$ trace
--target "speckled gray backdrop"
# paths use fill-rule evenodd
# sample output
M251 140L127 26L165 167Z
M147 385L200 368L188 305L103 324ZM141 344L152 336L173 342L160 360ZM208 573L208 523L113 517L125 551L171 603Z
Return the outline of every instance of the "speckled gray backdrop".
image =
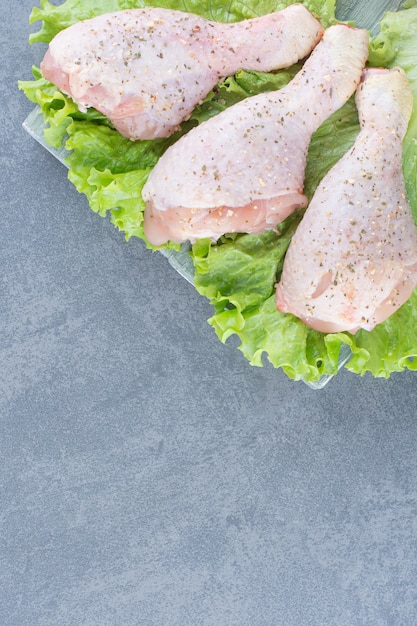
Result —
M136 241L126 242L108 221L95 216L66 179L66 169L24 132L20 126L32 107L15 87L18 78L30 78L30 66L40 61L42 46L28 47L30 0L2 0L0 7L0 111L1 283L0 302L0 622L1 626L414 626L417 622L417 428L415 374L405 373L384 381L342 373L322 391L314 391L269 368L251 369L233 343L222 346L206 323L211 308L166 262Z

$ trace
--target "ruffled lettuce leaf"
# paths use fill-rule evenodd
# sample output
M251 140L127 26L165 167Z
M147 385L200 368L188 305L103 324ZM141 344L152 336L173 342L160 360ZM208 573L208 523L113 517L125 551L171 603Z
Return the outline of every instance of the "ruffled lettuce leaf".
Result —
M405 70L413 92L414 100L414 107L403 146L403 168L408 196L413 212L414 218L417 224L417 8L411 8L395 13L387 13L381 24L381 33L372 40L369 61L371 65L391 67L400 66ZM416 7L417 1L407 3Z
M281 367L290 378L312 382L338 371L341 348L349 347L352 357L346 366L351 371L362 375L369 371L375 376L389 376L391 372L417 368L417 298L416 294L393 316L370 333L361 330L354 336L344 333L324 335L310 329L294 316L278 312L275 306L274 285L280 274L286 249L300 217L298 213L285 221L277 230L259 235L236 235L222 238L217 246L203 239L194 245L191 254L194 263L196 288L213 303L214 314L209 322L222 342L235 333L241 341L240 350L252 365L262 366L265 357L276 367ZM290 80L299 69L297 65L287 70L265 73L240 71L217 86L196 110L178 134L166 140L132 142L121 137L106 118L92 108L82 114L73 101L43 79L39 70L34 67L34 81L20 82L19 86L30 100L41 107L45 121L45 137L52 146L61 147L64 141L71 152L67 160L70 178L80 192L86 194L92 209L102 215L110 214L111 221L129 237L134 236L144 238L142 188L154 164L172 142L194 125L200 123L249 95L280 88ZM239 1L209 0L146 0L69 0L58 6L42 0L39 8L33 8L30 22L42 21L40 30L30 36L30 41L48 43L59 31L75 22L109 11L147 6L158 6L192 12L214 20L231 22L272 12L294 3L290 0ZM352 145L359 129L356 109L352 98L344 107L325 122L312 138L307 165L305 192L310 198L324 174ZM388 13L382 23L381 34L371 41L370 64L382 66L400 65L406 70L417 102L417 8L397 13ZM417 217L417 105L404 144L404 171L411 204ZM327 26L335 22L335 0L307 0L303 3ZM417 2L410 0L408 6L416 7Z
M290 379L316 382L322 377L336 374L339 368L339 359L342 349L347 346L353 355L345 366L349 371L362 375L370 371L374 377L388 377L393 372L399 372L405 369L417 370L417 316L417 291L394 315L370 332L362 330L353 336L348 333L323 334L309 328L293 315L282 313L276 309L274 285L276 281L272 267L279 276L287 246L298 221L295 216L292 224L284 223L279 234L267 233L260 235L240 235L236 237L236 243L224 241L221 246L212 246L208 240L202 240L193 246L194 261L196 269L195 282L197 290L211 300L215 314L208 320L223 343L232 335L237 335L241 342L239 348L253 366L263 366L265 357L275 368L281 368ZM258 248L262 248L262 254L257 253Z
M53 5L47 0L40 0L40 8L35 7L30 16L30 23L42 22L40 30L30 35L29 41L33 43L38 42L48 43L58 32L79 21L105 13L119 10L148 7L158 7L183 11L197 14L207 19L223 22L233 22L248 19L273 12L295 3L293 0L249 0L244 2L240 0L189 0L69 0L58 6ZM306 0L302 3L316 16L319 17L325 27L335 22L335 0Z
M158 159L154 150L148 150L145 142L131 142L106 126L97 127L93 123L72 121L68 129L68 139L66 146L71 152L67 160L69 167L69 178L79 191L87 196L91 209L104 217L109 212L113 223L120 229L124 231L127 239L133 236L143 237L143 215L144 205L141 192L149 173ZM141 170L136 166L141 161ZM85 158L80 159L81 153Z
M290 378L313 382L325 375L335 374L338 369L338 360L342 346L348 346L353 356L344 367L361 376L368 372L377 377L389 377L391 373L417 368L417 295L416 291L402 308L371 332L361 330L353 336L348 333L324 334L311 330L292 315L280 313L275 306L275 296L273 287L256 306L246 306L247 298L245 287L240 284L239 291L234 292L227 288L229 275L233 277L239 253L231 261L232 249L222 261L222 272L220 281L219 254L212 254L213 246L205 251L205 257L201 258L202 248L195 244L193 248L196 271L195 282L197 289L212 300L215 315L209 320L221 342L236 333L241 342L239 348L252 365L262 366L264 354L274 367L281 367ZM411 205L417 222L417 45L417 9L412 8L398 13L388 13L382 22L381 34L371 42L370 65L392 67L399 64L406 72L414 95L415 107L404 143L403 168ZM310 197L324 174L353 144L359 128L355 106L352 100L325 122L312 138L306 173L306 193ZM252 272L262 273L261 264L274 262L275 276L278 281L283 258L274 259L256 256L247 272L249 286ZM204 270L203 281L200 273Z
M38 32L30 34L29 43L41 42L42 43L49 43L57 33L75 23L85 19L89 19L101 14L124 9L137 8L142 8L145 4L139 0L67 0L58 6L52 4L47 0L40 0L40 7L34 7L31 13L29 20L30 24L41 21L41 27Z

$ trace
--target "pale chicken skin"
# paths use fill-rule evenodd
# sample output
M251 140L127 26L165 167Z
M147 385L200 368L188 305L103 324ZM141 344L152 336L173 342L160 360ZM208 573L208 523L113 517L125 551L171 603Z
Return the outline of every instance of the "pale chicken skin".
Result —
M213 22L189 13L157 8L135 9L113 12L74 24L58 34L52 40L41 64L43 76L73 98L82 111L92 106L108 117L121 134L132 139L150 139L168 136L178 129L179 124L188 118L195 107L210 91L221 78L234 74L239 69L267 71L287 67L308 55L322 36L323 27L303 5L292 5L281 11L257 18L229 24Z
M366 69L356 96L361 128L355 144L329 172L318 187L288 249L281 278L276 290L276 299L278 310L296 315L312 328L325 333L348 331L353 334L361 328L369 331L392 315L410 296L417 283L417 232L407 198L402 169L402 141L407 128L413 105L412 95L405 73L396 67L392 70Z
M357 88L368 53L368 36L366 31L342 25L336 25L329 28L300 71L288 85L277 91L250 97L234 105L193 129L167 150L156 165L143 189L143 197L146 202L144 227L147 239L154 245L162 245L169 240L177 243L206 237L215 241L223 234L233 232L259 233L273 228L295 210L308 204L303 189L307 153L312 134L328 116L344 104Z

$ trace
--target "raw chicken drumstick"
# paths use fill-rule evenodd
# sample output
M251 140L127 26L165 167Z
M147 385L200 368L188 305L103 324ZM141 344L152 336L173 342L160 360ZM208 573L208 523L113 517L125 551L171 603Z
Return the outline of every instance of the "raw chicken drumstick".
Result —
M142 194L146 204L144 228L147 239L154 245L160 245L168 241L180 242L206 237L216 241L223 233L234 232L259 233L274 227L297 208L307 206L307 197L302 194L307 152L312 134L328 116L344 104L357 88L368 53L368 36L365 30L357 29L344 25L336 25L329 28L300 71L288 85L279 90L250 97L234 105L193 129L168 149L158 162L149 177Z
M287 67L308 55L321 38L323 31L322 26L303 5L296 4L274 13L262 17L229 24L213 22L189 13L157 8L135 9L109 13L77 23L60 32L51 42L41 65L43 76L73 98L81 110L94 107L109 118L121 134L132 139L150 139L169 136L183 120L188 119L195 106L203 99L221 78L231 75L241 68L265 71Z
M406 131L413 105L412 94L405 74L400 68L390 70L364 69L362 82L357 92L356 100L360 118L361 130L354 145L323 179L316 191L287 251L281 280L277 287L277 308L282 311L293 313L314 329L324 332L348 331L354 333L360 328L371 330L397 310L410 296L417 283L417 232L407 200L402 170L402 140Z

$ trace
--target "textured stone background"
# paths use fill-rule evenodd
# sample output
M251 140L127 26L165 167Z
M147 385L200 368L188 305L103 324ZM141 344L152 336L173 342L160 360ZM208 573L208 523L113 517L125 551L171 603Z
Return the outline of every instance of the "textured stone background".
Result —
M0 7L1 50L0 85L0 195L2 206L0 261L0 625L5 626L308 626L416 625L417 621L417 428L415 374L405 373L384 381L342 373L322 391L314 391L269 368L251 369L232 343L222 346L206 322L211 308L160 256L146 251L139 241L127 243L108 221L94 215L67 180L65 168L23 131L21 124L33 107L16 88L17 79L30 79L30 66L40 60L43 46L27 46L32 0L2 0Z

